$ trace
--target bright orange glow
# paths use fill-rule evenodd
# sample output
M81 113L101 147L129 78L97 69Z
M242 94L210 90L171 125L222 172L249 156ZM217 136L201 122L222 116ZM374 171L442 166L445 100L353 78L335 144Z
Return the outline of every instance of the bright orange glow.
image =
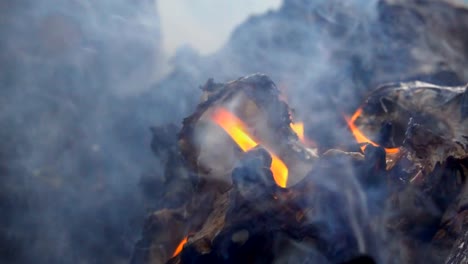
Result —
M368 143L374 146L379 146L379 145L368 138L358 129L354 123L358 117L362 114L362 108L359 108L354 114L351 118L345 116L346 122L347 120L348 125L357 141L359 144L364 143ZM399 152L399 148L385 148L386 153L389 154L395 154ZM361 146L361 150L364 151L366 147L366 145L362 145L364 146Z
M213 121L223 128L225 132L229 134L229 135L238 145L244 152L248 151L252 149L258 145L246 132L246 127L244 123L237 117L226 110L222 108L216 110L213 116Z
M270 155L271 155L272 161L270 168L271 171L276 182L278 186L285 188L287 184L288 174L288 169L282 160L279 159L276 155L269 151Z
M252 149L259 144L248 134L245 123L241 120L231 113L223 108L218 108L213 114L212 118L214 122L220 126L237 144L244 152L248 151ZM271 164L270 169L273 175L274 179L278 186L285 188L287 183L288 175L288 169L284 163L271 150L267 150L271 156L272 160Z
M175 250L172 256L173 257L177 256L182 250L184 246L187 242L188 241L188 237L187 236L182 239L182 240L178 245Z
M291 125L290 125L292 129L297 135L302 142L306 141L305 140L304 131L304 123L300 122L296 123L291 123Z

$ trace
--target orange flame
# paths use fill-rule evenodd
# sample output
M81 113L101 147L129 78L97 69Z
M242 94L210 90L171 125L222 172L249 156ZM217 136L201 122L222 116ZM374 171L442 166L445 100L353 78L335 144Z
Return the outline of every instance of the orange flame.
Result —
M174 252L172 255L172 257L174 257L178 255L182 250L184 246L187 242L188 241L188 237L186 237L188 236L184 237L180 243L179 243Z
M364 143L368 143L374 146L379 146L379 145L368 138L358 129L354 123L358 117L362 114L362 108L359 108L354 114L351 118L345 116L346 122L347 120L348 125L352 132L356 140L359 144ZM389 154L395 154L399 152L399 148L385 148L386 153ZM361 150L364 151L367 146L363 145L362 147L361 145Z
M247 133L246 125L238 118L227 110L223 108L219 108L214 112L212 117L213 121L219 125L237 144L244 152L248 151L252 149L259 144ZM270 169L273 175L275 181L278 186L285 188L287 183L288 175L288 169L284 163L271 151L267 150L271 156L272 160L271 164Z

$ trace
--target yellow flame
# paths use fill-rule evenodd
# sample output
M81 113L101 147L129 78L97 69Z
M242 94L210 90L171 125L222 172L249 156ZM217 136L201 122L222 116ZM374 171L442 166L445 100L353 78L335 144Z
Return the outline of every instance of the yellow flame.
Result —
M303 142L305 141L304 130L304 123L300 122L296 123L291 123L291 128L297 135L299 139Z
M379 146L379 145L368 138L358 129L354 123L357 119L362 113L362 108L359 108L353 115L351 118L345 116L346 122L347 120L348 125L352 132L356 140L359 144L366 143L370 144L374 146ZM389 154L395 154L399 152L399 148L385 148L386 153ZM361 150L364 151L366 147L366 145L362 145L364 146L361 146Z
M285 188L287 184L288 176L288 169L282 160L281 160L274 154L270 152L270 153L272 160L271 164L270 169L276 182L279 187Z
M316 147L317 145L314 141L308 138L307 137L305 134L304 123L302 122L298 122L294 123L291 123L290 125L291 129L295 132L298 137L300 141L308 147Z
M223 108L218 108L214 112L212 117L213 121L221 127L237 144L244 152L248 151L252 149L259 144L247 133L246 125L238 118L227 110ZM278 186L285 188L287 183L288 175L288 169L282 160L277 157L271 150L267 150L271 156L272 160L271 164L270 169L273 175L275 181Z

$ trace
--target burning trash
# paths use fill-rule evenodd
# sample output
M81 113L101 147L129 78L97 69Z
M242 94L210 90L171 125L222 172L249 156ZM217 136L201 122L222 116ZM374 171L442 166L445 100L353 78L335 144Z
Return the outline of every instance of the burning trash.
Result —
M451 263L466 263L468 258L468 131L468 9L463 0L293 0L259 1L275 9L260 11L253 2L232 1L227 5L213 1L128 0L110 1L21 1L7 0L0 2L1 23L0 54L0 128L0 263L77 263L124 263L141 264L182 263ZM176 47L180 36L189 45Z
M344 116L347 126L342 128L354 136L358 151L354 152L338 149L331 149L319 155L309 141L320 146L320 142L306 137L304 132L306 123L292 123L290 107L282 100L274 83L266 75L256 74L223 84L216 84L210 79L203 88L206 94L194 113L185 119L179 134L180 158L192 173L194 186L181 208L172 210L164 219L155 215L150 222L153 230L164 230L165 220L179 219L174 229L187 231L174 234L169 241L161 240L157 232L152 234L146 247L168 247L162 251L149 251L146 263L249 263L282 261L313 263L344 263L364 254L378 263L389 257L376 243L402 251L395 263L405 263L427 256L423 248L433 248L445 254L440 259L447 258L454 242L447 234L463 222L449 222L447 216L464 214L465 177L468 169L468 120L465 114L467 87L442 87L420 82L392 84L375 90L352 116ZM390 241L385 236L390 232L394 234ZM449 121L442 116L453 116ZM409 99L417 95L418 101ZM410 245L423 245L419 249Z

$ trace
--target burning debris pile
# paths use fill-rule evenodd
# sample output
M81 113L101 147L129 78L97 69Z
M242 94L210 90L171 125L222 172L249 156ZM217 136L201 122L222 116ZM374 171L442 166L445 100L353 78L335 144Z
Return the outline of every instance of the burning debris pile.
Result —
M0 43L1 124L0 157L0 208L4 216L0 221L0 262L11 263L112 263L126 262L130 256L147 208L152 211L133 256L133 263L238 262L343 262L364 253L380 263L464 261L468 239L466 223L466 98L465 85L468 81L468 12L466 8L438 0L313 0L285 0L279 9L252 17L237 27L224 47L214 54L203 56L185 49L174 57L175 69L149 89L162 57L158 16L152 0L93 1L89 0L50 1L8 0L0 3L1 38ZM209 82L203 87L204 98L197 109L199 94L195 86L210 77L222 82L256 72L265 72L277 82L277 87L267 77L258 75L223 84ZM155 163L147 147L150 135L145 128L154 123L152 147L158 159ZM367 96L370 90L389 82L405 82L386 86ZM184 125L161 125L170 122L180 124L188 116ZM438 86L408 81L424 80ZM439 86L460 86L448 89Z
M418 263L424 261L441 263L454 254L458 247L455 241L468 231L464 218L466 206L467 186L465 177L468 172L468 87L442 87L420 82L400 83L385 85L371 93L352 117L342 117L348 124L341 128L354 135L356 143L353 151L337 148L320 151L320 142L313 137L301 140L296 132L299 125L292 121L294 112L281 97L278 88L266 75L256 74L223 84L214 83L211 79L202 87L204 98L193 114L186 118L176 139L173 129L154 128L153 150L173 166L165 176L168 188L160 191L169 206L156 212L149 217L143 233L143 238L136 246L133 263L322 263L343 263L363 254L369 255L378 263Z

